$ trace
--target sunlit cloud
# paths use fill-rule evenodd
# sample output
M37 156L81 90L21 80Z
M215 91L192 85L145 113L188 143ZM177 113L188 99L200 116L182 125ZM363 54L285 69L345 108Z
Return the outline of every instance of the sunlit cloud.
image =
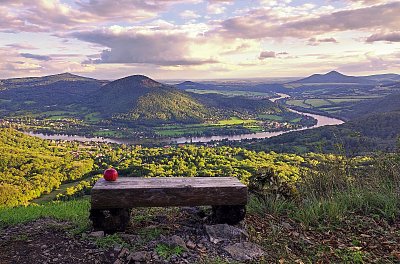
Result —
M136 73L149 74L154 77L171 78L188 78L263 77L267 72L269 76L295 76L306 75L313 71L323 71L337 69L350 73L383 72L399 71L398 57L400 36L400 1L380 0L328 0L320 1L264 0L244 1L222 0L145 0L141 1L121 0L110 1L104 0L2 0L0 8L0 66L2 78L15 76L38 75L68 71L108 79Z

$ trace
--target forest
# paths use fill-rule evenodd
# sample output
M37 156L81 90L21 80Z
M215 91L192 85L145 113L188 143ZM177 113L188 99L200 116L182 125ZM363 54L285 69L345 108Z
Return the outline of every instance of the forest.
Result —
M0 129L0 151L5 154L0 156L0 180L2 184L0 188L0 206L8 206L25 205L33 199L49 193L66 183L77 182L58 197L67 196L73 196L89 190L104 169L114 167L118 170L121 176L134 177L190 177L203 176L207 177L224 176L238 177L244 183L249 184L252 175L256 174L261 169L267 169L273 170L280 182L287 184L295 184L304 172L311 169L321 162L338 159L333 155L324 155L311 153L302 155L268 152L257 152L238 147L230 147L226 146L214 147L188 145L145 148L141 146L133 146L99 143L85 143L48 141L27 135L12 129ZM359 158L359 162L365 162L366 158Z

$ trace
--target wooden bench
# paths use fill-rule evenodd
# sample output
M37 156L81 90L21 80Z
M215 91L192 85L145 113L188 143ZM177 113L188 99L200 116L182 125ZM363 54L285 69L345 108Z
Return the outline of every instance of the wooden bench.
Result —
M185 178L181 177L155 178L122 177L113 182L99 179L94 186L91 193L91 208L90 219L92 220L94 229L108 231L123 231L129 222L131 208L140 207L190 206L199 206L208 205L212 206L213 218L214 222L221 223L235 224L241 221L245 216L245 207L247 203L247 187L237 179L232 177L191 177Z

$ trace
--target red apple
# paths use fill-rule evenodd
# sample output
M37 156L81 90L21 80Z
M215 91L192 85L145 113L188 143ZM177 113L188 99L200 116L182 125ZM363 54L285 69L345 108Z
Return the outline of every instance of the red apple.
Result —
M104 179L107 181L116 181L118 177L118 172L114 168L110 168L106 170L105 169L103 176L104 174Z

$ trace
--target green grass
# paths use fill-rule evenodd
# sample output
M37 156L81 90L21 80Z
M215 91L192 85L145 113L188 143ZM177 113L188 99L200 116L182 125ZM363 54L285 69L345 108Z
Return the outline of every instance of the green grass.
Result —
M157 128L156 133L162 136L172 136L170 137L178 136L187 135L185 134L201 133L205 132L205 131L210 128L206 126L203 127L189 126L185 128L166 129L158 129Z
M300 116L299 118L295 118L291 120L290 119L290 123L297 123L301 121L301 120Z
M111 235L106 235L106 236L95 239L95 242L97 246L104 249L109 248L120 245L120 246L128 248L130 246L117 234L113 234Z
M47 217L59 220L69 221L73 224L75 229L74 232L82 232L89 228L89 210L90 206L89 199L80 199L64 202L52 202L39 205L30 205L26 207L23 206L11 208L0 208L0 227L12 226L14 225L21 224Z
M310 108L311 106L304 103L304 100L299 100L295 99L297 100L290 100L286 101L287 104L292 106L296 106L306 108Z
M214 129L217 127L226 127L228 130L230 126L234 126L243 125L252 131L257 131L255 132L262 131L260 127L256 125L259 121L252 119L247 120L236 117L232 117L229 119L221 120L216 123L188 124L190 125L173 125L158 127L155 130L157 134L161 136L174 137L188 135L200 135L209 130Z
M155 249L156 253L163 258L169 261L172 256L174 255L179 256L184 252L184 248L183 248L179 246L171 246L164 244L158 244Z
M311 105L311 106L316 108L324 106L330 106L332 103L324 99L308 99L303 102L306 104Z
M139 230L138 233L143 240L145 241L149 241L153 240L157 238L162 234L164 234L166 233L165 230L164 230L160 228L155 227L153 228L144 228Z
M91 113L84 116L84 118L86 121L93 122L99 122L101 119L100 113L98 112L93 112L95 113Z
M325 99L328 100L328 101L333 103L336 104L341 103L354 102L358 102L364 99L357 99L351 98L353 99L347 98L334 99L328 98L330 99Z
M222 120L218 121L219 122L213 125L235 125L244 124L255 123L259 121L252 119L247 120L241 119L237 117L231 117L231 118L226 120Z
M374 166L366 167L367 172L358 171L354 168L355 164L351 164L352 160L346 158L333 160L329 163L322 163L313 171L306 172L302 177L302 181L298 182L290 198L285 198L281 195L277 196L271 193L265 195L251 196L248 206L248 213L267 214L278 216L287 216L300 222L305 226L321 226L340 225L343 219L352 215L371 216L393 222L400 214L400 196L399 175L400 167L398 163L399 158L389 156L376 158L373 162ZM345 166L350 166L351 170Z

